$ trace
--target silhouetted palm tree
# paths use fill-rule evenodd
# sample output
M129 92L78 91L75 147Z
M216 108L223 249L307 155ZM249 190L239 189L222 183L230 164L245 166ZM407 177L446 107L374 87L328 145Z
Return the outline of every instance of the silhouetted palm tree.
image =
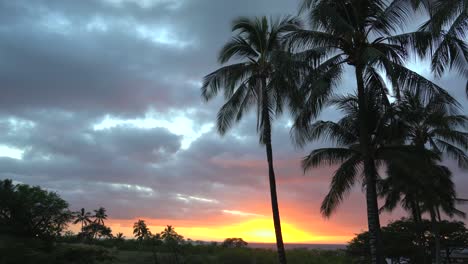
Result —
M106 220L108 216L106 213L106 209L102 207L98 208L100 209L94 210L95 214L94 216L95 218L94 222L104 226L104 220Z
M384 72L393 89L393 95L399 100L402 91L423 88L427 96L436 94L443 97L447 94L443 89L415 72L410 70L404 66L404 61L408 58L411 50L422 56L428 53L434 41L433 34L421 31L406 33L396 33L405 25L413 10L412 1L350 0L304 0L302 10L307 12L310 23L310 29L301 29L287 35L287 42L299 51L306 51L309 55L309 60L314 69L304 78L303 91L304 100L300 110L293 110L298 113L295 125L295 129L306 129L310 124L311 120L317 116L323 105L333 92L336 83L341 79L344 65L349 65L353 67L356 80L359 111L359 116L364 117L369 110L366 104L366 77L380 78L377 72ZM381 239L376 187L376 181L372 156L372 132L366 118L359 118L355 120L359 125L359 143L362 148L368 218L372 263L384 263Z
M420 30L430 32L436 37L435 49L432 58L431 68L434 73L439 77L448 69L455 67L458 72L468 80L468 47L466 43L466 32L468 32L468 0L418 0L430 16L429 20L421 26ZM468 84L467 82L466 91L468 96Z
M421 148L427 148L439 154L457 161L460 168L468 169L468 157L467 153L468 147L468 134L466 130L468 127L468 117L459 113L459 105L455 100L452 104L448 104L444 99L438 97L434 97L428 100L423 100L419 92L418 90L414 93L408 92L404 94L403 100L397 106L397 114L407 130L407 140L411 142L414 146Z
M337 122L325 121L318 121L310 125L306 129L295 135L295 139L301 142L313 141L324 138L333 142L337 147L320 148L314 150L303 159L302 165L305 171L325 165L339 165L338 169L334 172L329 191L321 204L321 211L324 216L328 217L334 212L355 183L361 181L366 185L366 177L373 176L376 180L380 178L378 169L389 164L404 164L411 162L418 164L414 156L418 154L416 147L402 145L393 138L401 132L399 128L394 126L393 112L385 96L381 96L379 91L370 89L365 93L367 110L365 117L372 137L369 145L370 157L367 157L371 162L368 167L364 167L366 159L359 137L359 119L362 118L359 113L359 104L357 96L350 96L340 97L330 100L330 104L337 106L346 115Z
M120 241L124 241L125 237L123 233L120 232L118 233L113 237L117 240Z
M387 198L383 208L391 212L399 202L406 210L410 211L415 222L421 223L421 216L423 212L428 212L431 218L435 240L436 263L440 263L440 240L437 221L440 209L448 216L465 216L462 212L455 208L455 204L458 200L454 184L451 179L451 172L447 167L438 165L439 157L444 156L455 159L461 168L468 168L468 132L460 130L468 127L468 117L459 114L456 106L448 105L437 97L431 98L426 104L417 93L406 92L401 102L397 103L397 115L405 131L404 139L417 148L423 150L429 150L437 154L430 157L420 156L425 165L416 167L409 164L403 167L391 165L387 169L389 177L383 182L382 195Z
M280 216L278 205L271 139L271 129L273 118L282 112L284 102L289 87L298 79L291 55L283 50L280 39L284 33L295 29L299 26L298 21L294 18L287 17L277 21L269 21L266 17L253 19L241 18L234 21L232 30L237 33L222 49L219 55L219 62L223 64L231 60L241 61L221 68L211 73L205 77L202 89L202 95L205 100L210 100L223 90L226 101L218 113L217 120L217 128L220 134L225 134L232 124L241 120L245 112L255 107L257 115L257 130L260 135L260 143L265 146L267 156L272 210L279 258L280 264L285 264L286 260L281 229Z
M74 214L75 218L73 224L76 224L81 223L81 229L82 233L83 231L84 226L85 226L92 222L91 218L92 216L90 212L86 212L84 208L82 208L82 209Z
M175 230L175 228L171 225L167 225L160 235L160 238L167 242L168 241L174 241L178 243L182 242L183 238L183 236L179 235Z
M133 228L133 233L137 240L142 241L150 237L151 235L151 233L146 224L144 220L140 220L140 218L138 221L134 223Z

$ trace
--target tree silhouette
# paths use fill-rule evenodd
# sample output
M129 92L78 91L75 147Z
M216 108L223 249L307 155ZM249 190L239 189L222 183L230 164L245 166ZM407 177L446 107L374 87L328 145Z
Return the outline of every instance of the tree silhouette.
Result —
M401 102L397 103L397 115L405 131L403 140L408 141L415 147L424 151L429 150L437 154L426 157L420 155L419 159L425 159L423 167L410 164L402 167L392 165L387 168L389 177L383 182L382 195L387 198L383 208L390 211L399 203L407 210L411 212L413 219L420 224L423 212L428 212L431 217L435 239L436 263L441 263L440 248L440 238L438 229L437 218L440 208L447 216L465 216L462 212L456 209L455 205L458 200L450 170L446 167L438 164L440 156L445 156L457 160L460 168L468 168L468 133L460 129L468 127L468 117L459 114L457 107L447 104L436 97L425 103L417 93L406 92Z
M175 263L179 263L180 244L184 241L184 239L182 235L178 234L175 230L173 226L169 225L167 225L163 231L161 233L160 237L164 242L164 243L169 249L173 254L173 256Z
M378 209L376 184L377 180L372 157L372 132L365 117L370 110L366 104L366 90L380 89L381 85L374 86L366 83L373 79L373 84L381 79L379 72L383 72L393 87L393 94L399 101L402 91L424 88L426 95L437 95L448 100L446 91L422 76L404 66L404 62L409 56L411 51L422 56L428 53L433 45L434 37L432 33L420 31L407 33L397 33L402 25L406 24L413 10L413 1L349 0L303 0L302 11L307 12L310 23L310 29L303 29L297 30L287 36L287 42L294 48L307 54L307 59L314 68L304 77L303 92L303 101L296 117L295 128L307 130L312 119L316 117L340 80L346 64L353 67L357 86L357 93L360 118L355 121L359 124L359 141L364 159L364 164L368 225L370 233L370 242L372 254L372 263L384 263ZM382 95L386 92L381 90Z
M48 240L57 238L72 220L73 215L68 208L68 203L61 198L58 194L44 190L37 186L32 187L26 184L15 184L10 180L0 180L0 232L19 236L36 237L41 239Z
M96 222L92 222L84 227L83 232L83 236L90 240L98 238L111 238L113 237L111 228L105 226L101 224Z
M226 101L217 114L217 128L220 134L224 135L234 122L239 122L247 111L255 107L257 115L257 130L260 136L260 144L265 145L268 165L271 201L279 260L281 264L285 264L286 260L281 229L281 225L276 186L271 139L271 129L273 118L282 112L284 102L287 97L288 89L298 77L295 65L290 53L284 51L281 42L281 38L284 33L297 28L299 24L297 19L289 17L276 21L270 21L265 17L252 19L246 18L240 18L234 21L232 29L236 34L231 40L224 45L219 54L218 59L221 64L234 60L239 62L225 66L205 76L201 94L205 100L210 100L223 90Z
M425 32L430 32L436 37L435 42L435 49L432 57L431 66L432 71L440 78L447 69L455 68L461 76L468 80L468 47L466 43L466 33L468 30L468 0L419 0L422 8L426 11L429 16L429 20L422 25L419 30ZM468 82L467 80L466 91L468 97Z
M74 213L75 220L74 220L73 224L76 224L81 223L81 230L83 233L83 229L84 227L92 222L91 217L92 217L90 212L86 212L84 208L81 209L81 210Z
M177 233L172 225L167 225L163 231L161 233L161 239L162 239L166 242L175 242L179 243L183 241L183 236Z
M94 210L95 214L94 216L95 218L94 222L96 223L104 226L104 220L106 220L108 216L106 213L106 209L102 207L98 208L100 209Z
M142 242L143 240L148 239L151 235L151 233L146 224L144 220L140 220L140 218L138 221L134 223L133 227L133 231L134 237L136 237L138 241Z
M221 246L223 247L230 248L240 248L245 247L249 244L246 242L241 238L228 238L224 240Z
M117 240L120 241L124 241L125 237L123 233L119 232L113 237Z
M370 159L372 172L367 171L367 176L363 174L365 170L364 164L366 157L359 139L359 121L361 117L359 111L359 104L357 96L342 96L334 98L329 102L346 114L338 122L326 121L318 121L308 126L307 130L303 130L294 137L300 142L305 142L322 138L332 141L337 146L312 150L303 160L302 165L305 171L325 165L339 165L338 169L333 174L329 192L324 199L321 206L321 213L328 218L334 212L355 183L360 180L364 182L371 172L376 179L380 178L378 169L389 164L406 164L412 161L416 166L422 163L414 156L418 154L416 147L394 143L394 137L400 133L399 129L394 126L393 112L385 96L381 96L377 90L370 90L365 92L366 98L366 104L369 110L365 116L368 127L373 136L369 145L371 153ZM359 180L359 176L364 177Z

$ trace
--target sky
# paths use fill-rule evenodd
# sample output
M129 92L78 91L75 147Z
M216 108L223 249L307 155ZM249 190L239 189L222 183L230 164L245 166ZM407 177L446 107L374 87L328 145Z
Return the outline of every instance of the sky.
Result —
M64 0L0 1L0 141L0 179L10 178L17 182L40 186L56 192L69 202L71 210L106 208L109 216L108 223L115 232L123 232L130 239L132 224L138 219L145 219L153 232L160 232L168 223L187 238L219 241L229 237L241 237L250 242L274 242L274 237L264 148L259 145L254 114L249 115L225 136L218 135L213 125L222 97L206 104L201 98L200 89L202 77L219 67L216 59L218 51L231 36L230 27L232 20L239 16L276 16L297 13L299 2L282 0L88 0L84 1ZM346 243L357 233L366 230L365 200L360 183L349 194L337 212L329 219L322 218L319 211L320 204L328 189L331 175L336 168L325 167L316 169L304 175L300 168L300 158L314 148L328 146L328 142L315 142L303 149L293 147L289 138L290 122L287 114L274 121L273 142L280 208L285 243ZM463 89L466 80L453 73L447 73L444 77L435 81L444 87L466 107L468 103ZM460 197L468 198L468 173L458 170L453 161L445 161L452 168ZM351 73L347 72L338 90L345 93L355 88ZM412 69L430 78L427 65L412 61L408 63ZM400 210L380 216L383 224L406 215ZM325 109L320 119L336 120L340 114L332 109ZM461 206L467 212L468 206Z

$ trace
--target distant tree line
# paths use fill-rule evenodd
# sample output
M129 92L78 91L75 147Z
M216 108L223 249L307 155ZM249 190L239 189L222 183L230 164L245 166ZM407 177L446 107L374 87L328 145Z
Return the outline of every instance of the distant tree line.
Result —
M207 253L213 252L212 248L244 248L248 244L240 238L228 238L221 245L215 242L211 243L186 239L182 235L178 234L172 225L168 225L159 233L152 233L145 221L140 219L134 223L133 228L134 239L125 239L123 233L113 234L111 228L107 226L105 222L108 218L106 209L102 206L91 213L83 208L75 212L71 211L67 202L54 192L44 190L37 186L30 186L26 184L14 184L11 179L0 180L0 239L6 241L11 240L13 245L20 242L14 249L23 252L7 260L7 264L17 259L18 263L30 263L26 259L17 256L24 254L23 250L39 250L34 255L40 255L47 259L46 253L41 250L51 251L51 243L57 242L71 244L82 244L97 245L105 247L115 247L130 250L152 251L154 263L160 263L161 253L167 253L173 263L183 263L184 252L191 252L194 245L207 248L201 250ZM83 263L91 263L100 259L105 260L112 259L106 252L98 248L86 247L77 248L71 248L62 255L53 257L67 263L66 258L70 261L83 261ZM68 230L69 224L80 225L80 231L76 234ZM11 251L4 248L0 242L0 252L8 257ZM44 249L41 245L38 241L46 242L49 246ZM4 260L0 255L0 264Z

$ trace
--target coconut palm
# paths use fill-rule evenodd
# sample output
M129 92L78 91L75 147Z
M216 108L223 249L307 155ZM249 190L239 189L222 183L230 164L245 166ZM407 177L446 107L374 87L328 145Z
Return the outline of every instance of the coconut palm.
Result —
M120 241L124 241L125 239L125 237L123 233L119 232L114 236L114 238L115 240Z
M161 232L160 237L162 239L166 242L175 242L179 243L183 241L183 236L180 235L176 232L174 227L170 225L167 225L163 231Z
M468 168L468 133L462 130L468 127L468 117L458 114L458 109L445 103L436 97L425 103L421 99L418 92L414 93L406 92L401 102L397 104L397 114L405 130L404 139L417 148L423 150L427 149L435 153L432 158L421 156L425 165L416 167L408 164L403 168L393 165L388 166L387 172L389 177L383 182L381 195L386 198L383 208L391 212L399 202L405 210L410 211L415 222L421 223L421 216L423 212L428 212L431 218L435 240L435 255L436 263L440 263L440 240L436 215L440 215L440 209L448 216L465 216L462 212L455 208L455 203L459 200L456 195L455 188L451 178L451 171L446 167L438 164L440 156L445 156L455 159L461 168Z
M392 86L392 93L398 101L403 91L424 88L425 96L430 97L436 95L447 100L451 100L443 89L422 76L404 66L404 62L409 56L411 51L421 56L426 55L433 46L434 42L433 33L421 31L405 33L400 33L401 26L406 24L413 11L412 1L352 0L304 0L302 10L307 13L310 23L310 28L297 30L287 36L286 41L297 51L308 51L310 64L315 67L305 78L302 87L304 99L299 110L294 110L297 114L295 125L296 130L306 130L312 119L316 117L327 100L332 94L342 75L345 65L352 66L356 80L359 111L359 116L364 117L369 110L366 104L366 76L375 75L374 79L381 78L377 73L382 71ZM363 163L365 176L366 195L372 263L383 263L382 244L381 240L376 187L376 181L371 149L372 145L372 132L366 118L358 118L359 130L359 141L364 159Z
M151 235L151 233L148 228L144 220L140 220L140 218L138 221L134 223L133 228L133 233L137 240L141 242L142 241L145 239L149 238Z
M439 77L448 69L455 67L458 72L463 76L468 79L468 47L466 43L466 32L468 32L468 0L418 0L422 5L429 15L429 20L421 26L420 30L433 33L436 38L436 45L433 53L431 67L433 72ZM468 96L468 84L466 90Z
M465 217L464 213L456 208L456 204L462 200L457 198L451 172L446 166L437 164L437 160L432 159L423 166L415 167L408 163L407 168L403 169L399 166L389 166L387 170L388 178L384 180L381 194L385 197L386 201L382 209L392 211L399 202L404 209L410 211L415 222L422 225L422 213L428 212L432 223L432 231L434 236L435 246L434 250L436 263L441 263L440 248L440 235L438 224L440 221L441 212L450 217L458 216ZM425 257L427 254L425 250L425 245L421 243L422 253L421 258L426 263ZM420 233L421 241L423 241L424 234Z
M390 106L388 100L385 96L381 96L379 90L372 90L371 85L366 85L366 105L369 110L364 117L372 135L369 145L370 157L366 157L363 147L360 142L360 128L358 120L362 118L359 112L359 99L355 96L338 97L328 102L339 108L346 115L337 122L327 121L318 121L308 126L306 130L302 130L299 134L295 135L295 139L301 142L306 142L325 138L333 142L337 147L315 149L303 159L302 166L305 171L325 165L339 165L338 169L333 174L329 191L321 204L321 213L328 218L335 211L356 182L362 181L366 189L367 179L370 175L376 180L380 179L379 168L389 164L397 164L401 166L409 162L416 164L419 162L414 158L418 150L412 146L405 146L395 139L402 132L400 127L394 125L393 110ZM366 160L371 162L365 168Z
M217 128L219 133L224 135L234 122L240 121L246 112L254 107L257 114L257 131L259 135L261 144L265 146L268 164L270 191L273 216L279 260L281 264L285 264L286 260L281 229L281 225L276 186L271 139L272 122L275 116L281 113L289 86L293 85L298 73L291 56L288 52L284 51L280 41L283 34L299 27L298 19L288 17L275 21L270 21L265 17L252 19L246 18L240 18L234 21L232 29L236 34L221 50L218 58L220 63L224 64L233 59L237 62L223 67L205 76L202 88L202 95L205 100L213 99L222 89L226 101L218 113L217 120Z
M95 218L94 222L103 226L104 226L104 220L106 220L108 216L106 213L106 209L102 207L98 208L100 209L94 210L95 214L94 216Z
M468 117L459 113L458 103L449 104L444 100L438 97L434 97L427 101L422 100L419 91L413 92L406 91L403 98L397 105L397 113L406 128L406 139L418 148L425 148L429 147L429 149L448 158L451 158L457 161L460 168L468 169L468 133L466 130L468 127Z
M74 214L75 218L73 224L76 224L81 223L81 230L83 233L83 229L84 227L92 222L91 218L92 216L90 212L86 212L86 211L83 207L82 209Z
M111 238L113 237L111 228L104 226L104 225L97 222L92 222L84 227L83 231L83 235L89 239L101 238L103 237L107 238Z

